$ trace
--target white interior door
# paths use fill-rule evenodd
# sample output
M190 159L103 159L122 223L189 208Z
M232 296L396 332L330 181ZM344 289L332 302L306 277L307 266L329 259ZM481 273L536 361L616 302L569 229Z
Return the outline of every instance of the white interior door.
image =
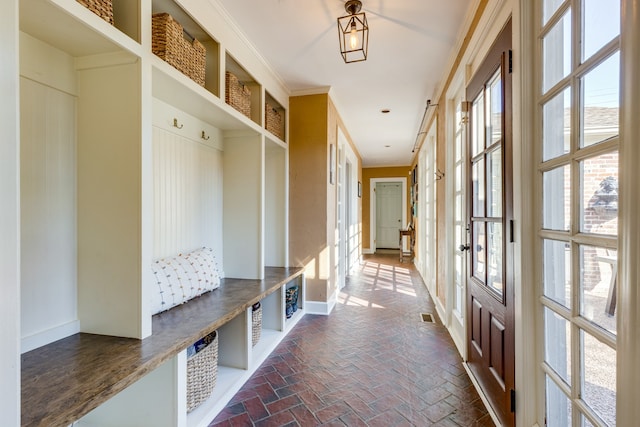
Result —
M376 248L382 248L399 249L399 230L402 226L402 186L401 182L378 182L376 185Z

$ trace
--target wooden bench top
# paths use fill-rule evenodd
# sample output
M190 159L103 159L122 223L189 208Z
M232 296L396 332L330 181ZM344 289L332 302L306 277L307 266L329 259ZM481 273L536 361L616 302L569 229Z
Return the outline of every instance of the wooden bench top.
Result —
M264 280L223 279L219 288L194 299L189 302L153 316L152 321L152 335L143 340L83 333L76 334L23 354L21 358L21 422L23 426L67 426L97 407L205 335L217 329L251 306L301 274L302 268L266 267Z

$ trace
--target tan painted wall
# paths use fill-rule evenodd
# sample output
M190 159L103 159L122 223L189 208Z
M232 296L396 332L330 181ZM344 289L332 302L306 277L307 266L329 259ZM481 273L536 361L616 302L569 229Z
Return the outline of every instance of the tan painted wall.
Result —
M328 94L296 96L290 99L290 133L289 144L290 196L289 235L290 266L305 266L306 284L306 300L326 303L337 287L335 269L336 262L335 239L337 200L337 185L329 183L329 161L331 144L335 147L335 158L337 162L338 129L340 127L357 158L358 177L361 177L361 159L337 111ZM361 208L359 204L358 211L361 219Z
M400 167L366 168L362 168L362 243L363 249L370 249L370 223L371 219L370 210L370 180L374 178L406 178L407 182L407 192L406 196L407 202L407 216L406 220L408 224L410 217L410 177L409 173L411 169L409 166L404 166Z
M289 127L289 172L290 176L289 201L289 236L290 265L306 267L306 299L313 301L327 301L327 282L329 271L327 232L327 207L328 159L327 127L328 117L328 95L322 94L290 98Z

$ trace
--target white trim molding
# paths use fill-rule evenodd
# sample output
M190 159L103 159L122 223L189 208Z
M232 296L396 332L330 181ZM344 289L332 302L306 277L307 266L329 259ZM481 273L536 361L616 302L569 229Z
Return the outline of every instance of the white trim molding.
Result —
M327 302L311 301L305 301L304 306L305 314L326 315L330 315L336 305L339 291L337 289L329 298Z
M375 245L376 235L376 191L375 193L376 184L380 182L400 182L402 186L402 229L406 228L407 224L407 177L390 177L388 178L370 178L370 236L369 253L375 253L376 249L376 243Z
M637 390L640 383L640 368L637 363L640 358L640 341L637 336L640 326L640 314L637 309L640 302L640 289L637 284L640 279L640 267L638 261L640 254L640 224L637 219L637 213L640 208L640 188L637 184L637 168L640 161L640 146L637 142L640 137L640 122L637 118L640 111L638 100L640 95L640 0L621 0L621 85L620 89L621 103L620 126L620 168L618 264L619 268L618 278L617 351L617 410L616 419L618 425L636 425L640 416L640 407L638 403Z

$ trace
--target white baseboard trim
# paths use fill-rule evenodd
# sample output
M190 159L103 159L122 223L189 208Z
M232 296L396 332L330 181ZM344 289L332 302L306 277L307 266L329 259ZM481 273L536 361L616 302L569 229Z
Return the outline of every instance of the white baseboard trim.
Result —
M449 324L448 320L446 316L446 311L444 306L443 306L441 301L429 291L437 313L444 326L448 329L449 328Z
M363 248L362 250L362 254L374 254L375 252L375 250L368 248Z
M329 303L323 302L309 301L305 301L305 310L306 314L325 315L330 315Z
M465 321L461 319L454 313L452 313L452 318L451 323L448 327L448 331L462 358L466 361L466 338L464 332L465 331L464 326L461 322Z
M80 332L80 324L78 320L76 320L27 336L21 338L21 353L25 353L32 350L69 336Z
M335 306L337 302L338 291L336 290L331 296L327 302L306 301L304 306L305 310L305 314L330 315Z
M462 364L467 373L467 374L479 395L496 426L502 426L495 412L489 402L487 398L469 367L465 360Z

